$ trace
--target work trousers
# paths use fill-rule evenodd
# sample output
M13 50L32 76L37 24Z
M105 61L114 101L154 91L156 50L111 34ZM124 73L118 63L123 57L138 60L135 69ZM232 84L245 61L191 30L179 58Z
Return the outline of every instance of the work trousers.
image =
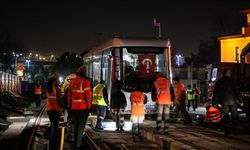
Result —
M198 102L199 96L195 96L195 107L198 108Z
M144 120L145 116L146 115L131 115L131 118L130 119L132 123L132 135L134 138L136 134L137 135L141 138L141 134L142 124Z
M106 106L98 106L100 105L96 106L97 118L96 128L101 128L102 126L102 122L106 116Z
M135 137L136 135L140 137L141 135L142 123L132 123L132 136Z
M82 143L82 138L84 131L87 121L89 114L89 110L87 109L83 110L72 110L72 116L74 127L74 138L77 145L81 145Z
M185 107L185 100L181 100L181 102L180 100L178 104L177 102L174 112L174 116L172 117L177 118L178 117L180 110L184 118L184 121L189 122L191 121L191 119Z
M59 124L59 121L61 113L57 111L47 111L49 118L50 122L49 137L49 149L51 150L55 150L59 148L59 141L58 136L59 132L58 128Z
M41 102L41 95L39 94L35 94L35 101L37 109L39 106L40 108Z
M122 129L124 125L124 108L120 108L115 110L116 120L116 126L118 130Z
M189 110L191 102L192 104L193 110L194 112L196 107L195 100L196 99L190 99L192 100L188 100L188 112Z
M167 121L169 121L170 117L170 104L157 104L157 115L156 124L156 128L158 131L161 127L163 120L164 122L164 129L167 129L168 127Z
M237 134L238 130L237 132L238 117L237 110L237 106L236 104L234 105L224 105L222 109L223 109L223 116L224 114L223 121L223 125L225 133L228 134L228 133L230 129L230 128L234 131L232 132ZM231 120L229 114L229 113L231 113Z

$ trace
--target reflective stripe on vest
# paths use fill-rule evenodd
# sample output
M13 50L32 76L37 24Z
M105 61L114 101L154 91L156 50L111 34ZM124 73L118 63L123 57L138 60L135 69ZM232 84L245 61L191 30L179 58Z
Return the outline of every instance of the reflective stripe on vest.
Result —
M103 106L107 106L107 105L104 99L103 94L104 85L103 84L99 84L95 86L93 90L93 93L92 104Z
M37 86L36 84L35 87L35 94L37 94L41 95L42 94L42 90L41 85Z
M77 93L84 93L84 90L82 88L84 80L82 80L80 84L80 89L78 90L73 89L72 92Z
M194 100L195 98L195 94L193 89L191 88L192 89L187 89L187 99L190 100Z
M70 85L72 94L71 97L71 109L74 110L78 110L91 109L92 104L91 101L92 100L86 100L84 95L84 91L89 90L92 88L88 87L83 88L84 82L85 79L83 78L79 78L77 77L73 79L72 80L70 84L72 85Z
M52 99L56 99L58 97L54 96L47 96L47 98Z
M135 91L131 93L131 99L132 103L131 108L131 115L143 115L145 114L144 105L145 96L142 92L138 91Z
M170 87L170 81L165 78L161 77L158 77L154 83L154 85L156 89L156 102L159 104L171 104L171 100Z
M216 108L212 106L208 109L208 110L206 114L206 120L212 122L217 122L221 121L221 112Z
M46 103L46 111L48 111L55 110L60 112L61 110L60 106L59 105L57 100L57 96L55 95L57 95L56 90L54 86L53 84L53 89L52 93L48 93L48 90L46 94L47 95L46 98L47 96Z

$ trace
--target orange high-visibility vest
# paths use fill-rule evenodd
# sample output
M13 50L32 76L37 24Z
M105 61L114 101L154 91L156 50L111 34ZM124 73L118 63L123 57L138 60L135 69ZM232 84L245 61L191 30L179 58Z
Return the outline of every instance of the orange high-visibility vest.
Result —
M180 82L179 81L176 85L175 90L175 94L176 100L180 101L181 100L186 100L182 98L184 97L182 96L184 91L184 95L185 93L185 91L184 84Z
M130 98L132 103L131 110L131 115L144 115L145 113L144 106L145 94L141 93L143 92L138 91L134 91L133 93L132 91Z
M154 85L156 89L156 103L159 104L171 104L171 100L170 87L171 85L170 80L165 79L167 78L162 77L158 77L154 83Z
M92 95L90 84L90 82L86 79L82 77L78 76L77 77L71 80L69 88L70 88L68 95L69 98L68 99L69 106L71 106L71 109L74 110L78 110L91 109L92 105L91 99Z
M37 95L41 95L42 93L42 86L40 85L35 85L35 94Z
M206 113L205 120L209 122L220 122L221 120L221 112L216 108L212 106L211 106Z
M46 111L50 111L53 110L61 112L61 108L58 103L57 95L55 86L53 84L53 89L52 93L49 93L47 90L46 95Z

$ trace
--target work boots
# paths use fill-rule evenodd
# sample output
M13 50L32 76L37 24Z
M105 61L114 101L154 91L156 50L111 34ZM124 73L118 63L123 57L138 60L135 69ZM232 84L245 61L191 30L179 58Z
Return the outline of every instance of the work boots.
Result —
M122 126L121 126L119 131L122 132L124 132L125 131Z

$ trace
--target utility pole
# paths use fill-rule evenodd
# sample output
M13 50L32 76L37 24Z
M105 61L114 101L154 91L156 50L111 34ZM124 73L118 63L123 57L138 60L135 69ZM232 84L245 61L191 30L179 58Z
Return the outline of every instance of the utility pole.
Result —
M154 26L157 27L158 27L158 38L161 38L161 26L159 21L158 23L155 17L153 21L154 22Z

